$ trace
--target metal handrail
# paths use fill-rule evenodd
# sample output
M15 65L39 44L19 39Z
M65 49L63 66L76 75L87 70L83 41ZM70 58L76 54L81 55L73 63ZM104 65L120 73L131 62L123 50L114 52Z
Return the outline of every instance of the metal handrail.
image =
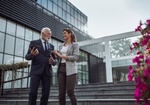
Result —
M30 87L28 86L29 82L29 69L30 65L26 66L28 67L21 68L17 68L17 70L18 71L14 71L16 72L20 72L18 70L23 69L27 68L27 72L23 72L28 74L27 75L27 76L22 77L18 78L15 78L15 80L12 72L12 79L10 80L5 81L4 78L4 76L5 72L10 71L14 72L12 69L10 70L5 70L7 71L0 70L0 82L1 80L0 86L1 84L0 90L1 96L3 96L4 88L4 84L6 83L10 83L14 82L15 84L15 81L20 80L21 80L21 83L23 79L27 78L27 81L26 88ZM15 88L11 86L11 88L9 89L11 89ZM21 85L21 87L22 87L22 86Z

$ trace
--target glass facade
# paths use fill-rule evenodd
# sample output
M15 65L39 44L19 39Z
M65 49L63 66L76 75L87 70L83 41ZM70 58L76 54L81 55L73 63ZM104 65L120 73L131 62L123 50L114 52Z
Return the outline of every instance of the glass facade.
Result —
M0 17L0 25L1 23L0 30L0 43L1 41L0 48L0 64L11 64L19 62L25 62L25 55L27 52L29 44L31 40L35 40L40 38L40 33L33 30L27 27L25 27L21 25L11 21L4 18ZM81 51L80 52L81 59L78 60L77 64L79 73L78 74L78 84L84 84L88 83L88 65L87 54ZM25 87L29 84L29 80L28 78L24 78L26 79L19 80L13 83L5 83L4 86L6 88L14 87L17 88L21 87ZM28 75L28 68L27 68L23 70L21 69L17 70L16 78L19 78L22 74L23 72L23 77ZM5 81L11 80L13 77L12 78L13 72L11 71L7 71L6 73L5 71L4 77ZM57 85L57 79L56 74L57 70L57 66L54 66L53 69L53 85ZM59 46L62 44L61 42L54 39L51 39L50 42L51 43L54 45L56 50L58 50ZM30 64L30 61L29 62ZM30 71L30 68L29 69Z
M80 51L80 56L78 61L77 62L78 76L77 80L77 84L80 84L78 85L83 84L88 84L89 82L89 76L88 63L88 57L87 53L83 52Z
M56 15L58 16L65 21L69 23L80 30L86 33L87 33L87 16L84 14L72 4L69 1L65 0L36 0L38 4L42 5L44 8L50 11Z

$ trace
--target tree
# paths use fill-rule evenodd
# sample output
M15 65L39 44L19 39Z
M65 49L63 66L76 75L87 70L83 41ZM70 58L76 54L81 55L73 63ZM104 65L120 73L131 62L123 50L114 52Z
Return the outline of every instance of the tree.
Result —
M131 44L131 40L126 38L123 39L115 40L114 40L110 42L111 54L112 57L115 58L113 57L118 57L130 55L132 55L134 54L130 52L130 47L129 47Z

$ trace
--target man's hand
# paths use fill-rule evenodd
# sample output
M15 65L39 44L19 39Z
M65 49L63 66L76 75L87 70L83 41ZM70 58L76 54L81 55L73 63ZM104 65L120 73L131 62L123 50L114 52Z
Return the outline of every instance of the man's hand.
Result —
M54 64L54 60L52 56L50 55L49 62L49 64L52 64L50 65Z
M32 49L30 47L31 55L35 56L39 54L39 52L37 48L36 50L34 46Z

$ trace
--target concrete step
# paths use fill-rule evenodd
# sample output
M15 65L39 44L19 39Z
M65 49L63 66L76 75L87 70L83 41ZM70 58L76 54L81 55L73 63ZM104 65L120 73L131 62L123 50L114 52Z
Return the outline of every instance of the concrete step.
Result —
M115 98L120 99L129 99L127 98L132 99L134 98L133 95L134 97L133 93L125 93L127 94L123 93L112 93L98 94L100 93L95 94L91 94L85 93L87 94L78 94L76 95L78 99L88 99L86 98L91 99L110 99L108 98L113 99L117 99ZM19 95L14 94L10 95L5 95L1 97L0 98L1 99L11 99L9 100L14 99L28 99L29 95L27 94L23 95L21 94ZM52 95L51 93L49 98L52 99L57 99L58 98L58 94L54 94ZM36 98L40 99L41 95L37 95L39 96Z
M77 101L78 105L134 105L135 101L134 99L78 99ZM26 105L28 104L28 100L0 100L0 105ZM57 99L53 100L55 99L51 100L49 100L48 103L48 105L59 105L58 101ZM69 100L65 100L67 101L67 104L65 105L70 105L70 101ZM39 104L40 100L37 100L37 104Z
M134 83L126 82L124 83L110 83L96 84L80 85L76 86L75 93L77 97L78 101L78 105L134 105L135 100L134 99L134 95L133 95L135 88ZM0 105L27 105L29 96L29 88L24 88L20 89L5 89L4 91L4 95L2 96L0 96ZM58 87L56 86L52 86L51 89L49 100L49 105L59 105L58 102ZM37 99L39 100L37 102L38 104L41 97L41 87L39 87L38 91L38 95ZM69 99L67 95L66 94L67 104L68 105L70 105Z
M118 89L120 90L116 89L111 90L103 89L91 89L93 90L85 89L77 89L79 90L75 89L75 93L78 95L79 94L85 94L83 95L94 94L92 95L97 94L104 94L108 93L112 94L115 93L113 94L118 93L126 94L129 93L133 93L134 89ZM16 94L17 95L23 94L22 95L30 93L28 92L30 91L23 89L25 90L20 90L16 91L18 90L12 91L11 90L7 91L5 89L4 94L5 95L11 95L9 94L14 95ZM58 94L58 90L51 90L50 93L52 95ZM41 94L42 93L41 90L38 90L38 94Z

